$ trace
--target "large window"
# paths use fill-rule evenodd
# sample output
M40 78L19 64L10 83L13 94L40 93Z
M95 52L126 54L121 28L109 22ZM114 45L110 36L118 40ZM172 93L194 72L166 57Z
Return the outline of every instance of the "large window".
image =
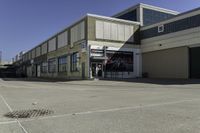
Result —
M67 72L67 56L63 56L63 57L58 58L58 72Z
M117 17L117 18L127 20L133 21L137 21L137 14L136 10L133 10L133 11L126 13Z
M119 52L111 51L107 51L107 54L108 60L106 64L106 71L109 72L133 72L133 52Z
M74 71L78 71L78 67L79 63L78 65L79 59L79 55L76 51L76 53L73 53L71 56L71 71L73 72Z
M41 71L43 73L47 73L48 67L48 63L47 62L43 62L42 64Z
M48 69L49 73L55 73L56 71L56 59L54 57L53 59L49 59L48 62Z
M170 23L163 24L164 31L159 33L158 30L158 26L152 27L152 28L141 31L141 38L144 39L145 39L158 36L171 33L180 31L189 29L191 28L200 27L200 14L198 15L193 16L178 20L174 20L173 22L168 22Z
M157 11L148 9L144 9L143 12L143 20L144 18L143 22L144 20L143 24L146 25L155 24L153 23L159 22L165 20L174 16L173 14L170 14Z

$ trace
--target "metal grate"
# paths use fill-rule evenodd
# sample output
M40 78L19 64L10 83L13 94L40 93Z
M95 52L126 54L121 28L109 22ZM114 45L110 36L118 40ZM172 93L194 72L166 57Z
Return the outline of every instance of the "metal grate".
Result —
M12 118L31 118L43 116L50 115L54 113L52 110L42 109L34 109L30 110L24 110L9 112L4 115L5 117Z

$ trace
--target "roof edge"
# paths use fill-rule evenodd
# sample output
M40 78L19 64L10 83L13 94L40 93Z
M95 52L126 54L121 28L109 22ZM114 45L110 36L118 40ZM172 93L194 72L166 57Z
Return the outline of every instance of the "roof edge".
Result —
M134 24L140 25L140 22L132 21L120 19L112 17L103 16L101 15L91 14L87 14L88 17L92 17L104 19L117 21L122 22L124 22Z
M137 4L132 6L112 16L113 17L118 17L120 15L124 14L128 12L136 9L141 7L144 8L156 10L164 13L170 13L168 14L178 15L180 12L164 8L156 6L154 6L149 4L139 3Z

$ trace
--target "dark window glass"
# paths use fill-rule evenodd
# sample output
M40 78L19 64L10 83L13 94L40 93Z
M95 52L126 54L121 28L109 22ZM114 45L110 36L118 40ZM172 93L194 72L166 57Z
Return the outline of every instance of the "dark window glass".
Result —
M78 71L78 64L79 66L78 62L79 58L78 60L79 56L78 52L75 53L74 52L71 56L71 71L73 72L74 71Z
M142 39L150 38L153 37L162 35L170 33L177 32L182 30L186 30L190 28L200 27L198 26L200 26L200 15L196 15L196 16L189 17L184 19L175 21L170 23L164 24L164 32L159 33L157 29L158 29L158 27L154 27L143 31L141 31L141 35Z
M153 24L157 22L159 22L165 20L174 16L174 15L161 12L153 10L147 9L144 8L143 11L143 25L148 25Z
M58 58L58 71L61 72L66 72L67 70L67 56L63 56L63 57Z
M108 62L107 60L106 67L106 72L133 72L133 53L131 52L119 52L109 51L108 53L107 51Z
M48 63L47 62L43 62L42 64L41 71L43 73L47 73L48 67Z
M54 57L53 59L49 59L48 62L48 69L49 73L55 73L56 71L56 59Z
M137 14L136 10L132 10L134 11L131 11L122 15L117 17L117 18L131 21L137 21Z

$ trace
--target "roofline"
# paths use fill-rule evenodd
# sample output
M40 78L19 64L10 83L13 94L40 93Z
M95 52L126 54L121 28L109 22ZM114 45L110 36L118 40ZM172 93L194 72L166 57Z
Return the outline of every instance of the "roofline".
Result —
M143 30L149 29L156 26L160 24L162 24L169 21L173 21L173 19L175 19L181 16L183 16L194 12L200 10L200 7L193 9L179 14L170 18L166 20L161 21L151 25L144 26L141 28L141 32Z
M114 21L123 22L127 23L140 25L140 22L132 21L120 19L111 17L104 16L100 15L92 14L87 14L88 17L93 17L103 19Z
M42 45L52 39L57 35L62 33L63 32L64 32L70 27L81 21L87 17L87 15L84 16L80 18L82 19L80 19L69 25L64 28L62 29L64 30L62 30L58 32L57 32L49 37L50 38L45 39L45 41L43 41L37 45L26 52L26 53L30 52L34 49Z
M124 10L112 16L113 17L117 17L128 12L138 8L140 6L140 2L139 4L134 5L130 7L127 9L127 8Z
M143 8L156 10L164 13L169 13L175 15L179 14L181 12L179 12L172 10L159 7L147 4L141 3L139 3L135 5L130 7L129 8L122 11L112 16L113 17L118 17L118 16L126 13L133 10L137 9L138 7L141 8L139 7Z
M151 9L155 9L162 12L167 13L169 13L175 15L180 14L180 12L168 9L160 7L147 4L141 3L140 2L140 6L144 8Z
M88 13L82 17L80 17L82 18L69 25L62 30L54 34L37 45L29 50L26 50L28 51L23 54L25 54L32 51L34 49L42 45L53 38L57 35L63 32L64 32L70 27L78 23L88 17L93 17L98 18L105 19L113 21L125 22L126 23L135 24L140 25L140 22L131 21L119 19L111 17L103 16L101 15L91 14Z

